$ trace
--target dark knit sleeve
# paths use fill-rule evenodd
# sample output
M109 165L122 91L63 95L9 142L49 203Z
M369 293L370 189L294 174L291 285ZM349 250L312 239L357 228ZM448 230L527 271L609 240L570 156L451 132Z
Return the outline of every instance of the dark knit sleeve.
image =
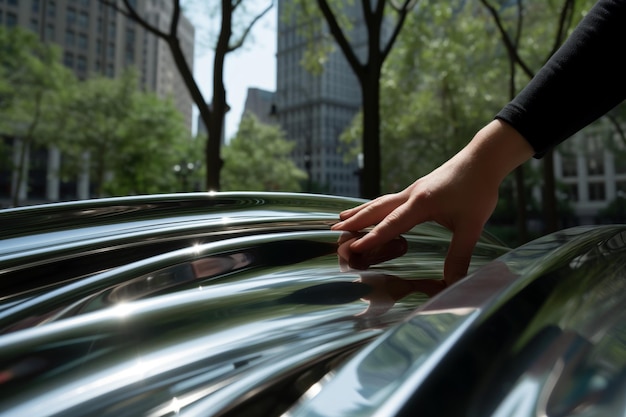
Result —
M550 149L606 113L626 98L626 0L600 0L583 19L563 45L520 93L496 115L497 119L503 120L510 124L527 139L536 152L536 157L540 157Z

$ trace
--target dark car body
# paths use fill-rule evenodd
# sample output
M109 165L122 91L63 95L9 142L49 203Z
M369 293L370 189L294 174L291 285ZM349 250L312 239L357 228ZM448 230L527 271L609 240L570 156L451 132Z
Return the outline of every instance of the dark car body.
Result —
M0 218L0 414L10 416L385 416L447 416L626 415L626 226L583 227L565 230L512 250L485 233L475 249L470 275L447 289L441 275L450 232L434 224L423 224L380 250L359 258L348 252L346 243L358 236L328 230L343 209L354 206L359 200L338 197L277 193L202 193L103 199L2 210Z

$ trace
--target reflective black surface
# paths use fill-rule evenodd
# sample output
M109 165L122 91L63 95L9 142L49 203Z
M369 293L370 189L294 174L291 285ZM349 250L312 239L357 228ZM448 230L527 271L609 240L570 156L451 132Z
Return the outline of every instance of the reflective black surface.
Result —
M223 194L187 194L95 200L0 211L0 414L14 416L270 416L515 415L624 415L626 394L625 245L626 227L574 228L544 238L512 251L485 234L475 250L470 277L446 289L441 274L450 234L438 225L426 224L364 256L351 255L346 246L356 235L329 231L341 210L356 205L359 200L298 194Z

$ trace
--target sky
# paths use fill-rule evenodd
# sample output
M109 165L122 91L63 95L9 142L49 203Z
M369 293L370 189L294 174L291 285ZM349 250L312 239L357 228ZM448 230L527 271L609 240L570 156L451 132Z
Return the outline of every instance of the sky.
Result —
M225 127L225 136L227 141L236 134L245 103L248 87L254 87L275 92L276 86L276 6L261 19L257 22L243 46L234 52L227 54L225 64L225 85L228 103L232 109L226 114ZM196 29L196 40L194 64L194 74L197 82L206 100L210 102L212 98L213 52L205 40L208 32L216 32L218 28L211 26L211 22L207 19L190 17ZM194 109L194 133L198 112Z

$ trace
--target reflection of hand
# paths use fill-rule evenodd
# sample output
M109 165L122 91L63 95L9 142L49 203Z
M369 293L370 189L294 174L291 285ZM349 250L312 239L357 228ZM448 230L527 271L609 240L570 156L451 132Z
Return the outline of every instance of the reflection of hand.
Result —
M410 294L418 292L425 294L430 298L446 288L445 281L432 279L410 280L402 279L392 275L374 274L362 274L359 281L372 287L372 291L362 298L369 303L368 307L361 315L368 315L370 314L377 315L383 314L391 308L396 302Z
M378 274L374 271L365 271L359 274L359 282L367 285L372 290L361 297L369 303L368 308L359 315L380 315L389 310L397 301L414 292L420 292L432 297L446 287L445 281L430 279L416 280L405 280L392 275ZM343 233L338 242L339 246L337 251L341 270L346 271L353 269L363 270L374 264L383 262L404 255L407 250L407 243L404 238L398 237L372 250L361 253L356 253L351 250L351 244L364 234Z
M344 271L347 267L361 270L365 270L371 265L377 264L385 261L399 257L405 254L407 250L407 241L401 236L390 240L379 246L363 252L357 253L352 250L352 243L361 238L364 234L342 233L338 242L339 246L337 251L339 258L340 266Z
M466 275L474 247L482 232L483 227L494 209L497 201L499 184L509 172L532 156L532 148L511 126L496 120L480 131L468 146L436 170L421 178L399 193L386 195L341 213L341 221L333 226L332 230L358 231L376 224L371 232L351 244L351 249L356 253L364 253L382 245L418 224L428 221L434 221L449 229L453 234L444 267L444 276L449 285Z

